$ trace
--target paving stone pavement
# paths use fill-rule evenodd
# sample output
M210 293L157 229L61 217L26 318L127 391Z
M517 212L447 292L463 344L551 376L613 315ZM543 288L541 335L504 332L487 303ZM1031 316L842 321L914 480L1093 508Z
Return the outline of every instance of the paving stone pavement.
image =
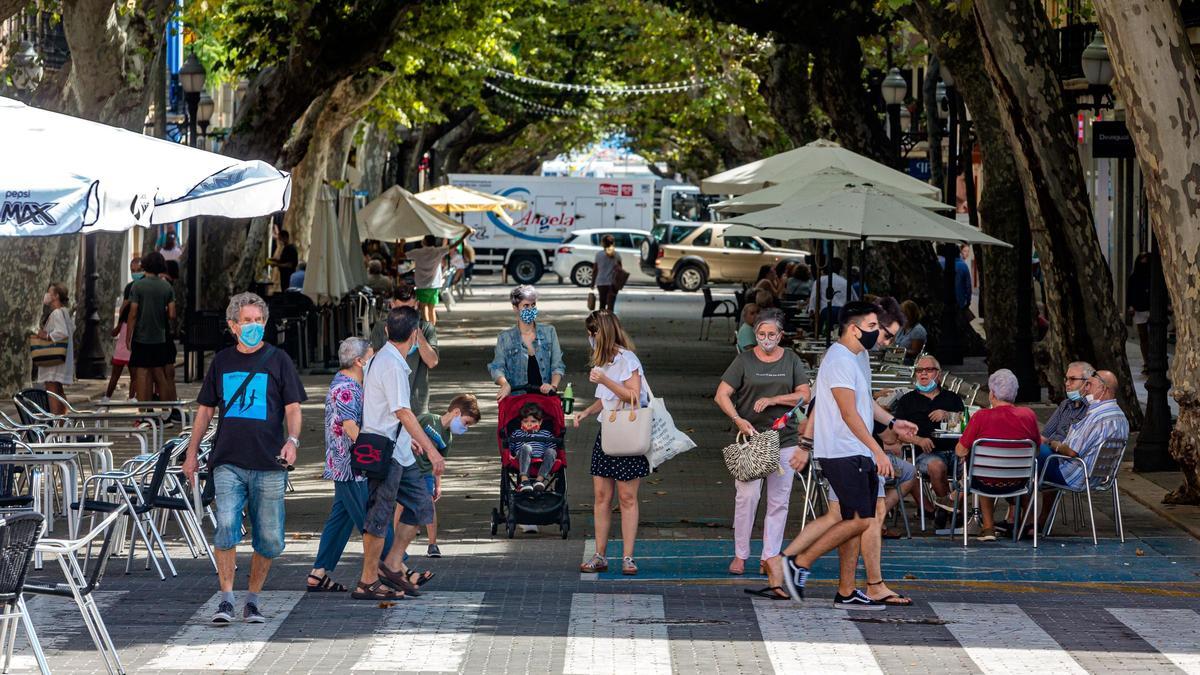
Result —
M431 377L434 407L462 390L478 392L484 405L485 423L455 444L440 510L443 559L426 560L420 539L410 564L438 573L424 596L385 607L339 595L302 592L330 499L329 483L320 480L320 406L327 375L308 375L303 452L288 499L288 550L276 561L261 601L267 624L212 627L205 622L215 601L216 579L208 560L191 558L172 530L168 534L179 575L162 581L135 561L133 574L123 575L124 561L114 560L96 598L128 672L346 673L351 672L569 673L986 673L1113 672L1200 673L1200 545L1131 500L1122 501L1129 542L1116 542L1109 510L1099 506L1100 546L1069 528L1034 551L1027 542L970 545L926 538L884 543L885 575L916 601L912 608L850 614L832 609L831 557L821 561L805 604L766 601L743 592L767 585L762 577L731 578L723 572L731 551L732 487L717 452L729 434L710 402L715 383L733 351L717 337L705 343L694 339L701 297L634 288L618 301L658 393L701 447L667 464L642 490L639 556L644 576L580 575L577 564L591 552L591 493L585 458L595 428L570 431L568 483L574 530L566 541L554 531L508 539L487 537L489 514L498 493L494 430L495 408L485 370L496 331L513 321L504 304L505 289L482 284L440 322L443 365ZM105 670L71 601L40 596L29 603L54 673L91 673ZM583 373L582 290L548 286L539 305L560 331L577 397L590 398ZM357 574L361 548L353 539L333 578L349 586ZM35 666L21 636L14 671L27 673ZM249 553L243 553L236 588L245 589ZM54 579L50 564L31 578ZM794 508L789 534L798 528L799 509Z

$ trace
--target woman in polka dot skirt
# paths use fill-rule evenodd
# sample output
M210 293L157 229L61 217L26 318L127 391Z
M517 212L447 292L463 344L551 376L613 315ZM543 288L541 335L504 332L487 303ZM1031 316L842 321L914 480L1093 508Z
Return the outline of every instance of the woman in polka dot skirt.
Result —
M591 559L579 568L584 572L602 572L608 569L606 550L611 521L611 504L614 487L620 504L623 551L622 574L636 576L638 569L633 557L639 514L638 490L641 479L651 472L645 456L608 456L602 451L600 431L593 445L590 472L593 477L596 551ZM650 395L643 368L634 351L634 345L615 315L605 310L592 312L585 321L592 350L590 381L596 384L596 400L586 409L575 414L574 426L578 427L581 421L604 410L611 410L637 397L641 408L649 405Z

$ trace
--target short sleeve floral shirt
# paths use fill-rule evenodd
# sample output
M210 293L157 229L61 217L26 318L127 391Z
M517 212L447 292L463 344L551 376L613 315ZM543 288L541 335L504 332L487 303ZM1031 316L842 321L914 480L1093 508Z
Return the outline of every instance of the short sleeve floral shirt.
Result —
M351 468L349 451L352 444L349 436L341 425L346 421L355 421L361 428L363 409L363 386L351 378L339 372L335 375L325 401L325 425L326 459L323 478L338 481L365 480L355 476Z

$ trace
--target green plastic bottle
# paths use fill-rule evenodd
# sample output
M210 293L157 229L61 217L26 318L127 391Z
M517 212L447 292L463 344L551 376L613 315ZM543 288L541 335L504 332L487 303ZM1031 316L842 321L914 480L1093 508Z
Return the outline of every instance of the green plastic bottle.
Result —
M573 411L573 384L569 382L564 390L563 389L562 397L564 404L564 413L569 414Z

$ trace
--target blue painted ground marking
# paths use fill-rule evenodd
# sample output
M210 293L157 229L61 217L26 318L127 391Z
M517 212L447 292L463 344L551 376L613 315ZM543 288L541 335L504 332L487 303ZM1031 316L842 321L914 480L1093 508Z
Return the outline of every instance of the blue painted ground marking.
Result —
M959 538L952 541L945 537L885 541L882 564L887 579L958 580L1009 582L1200 582L1200 541L1185 536L1136 538L1128 536L1124 545L1118 539L1103 539L1095 546L1088 537L1057 537L1041 540L1036 550L1029 541L972 542L964 549ZM597 578L601 580L698 580L737 579L726 572L732 556L732 542L728 540L639 540L635 556L640 570L636 577L621 577L619 564ZM835 577L837 569L836 553L830 553L816 563L813 576L819 579ZM760 542L753 542L751 558L746 563L747 578L757 576Z

